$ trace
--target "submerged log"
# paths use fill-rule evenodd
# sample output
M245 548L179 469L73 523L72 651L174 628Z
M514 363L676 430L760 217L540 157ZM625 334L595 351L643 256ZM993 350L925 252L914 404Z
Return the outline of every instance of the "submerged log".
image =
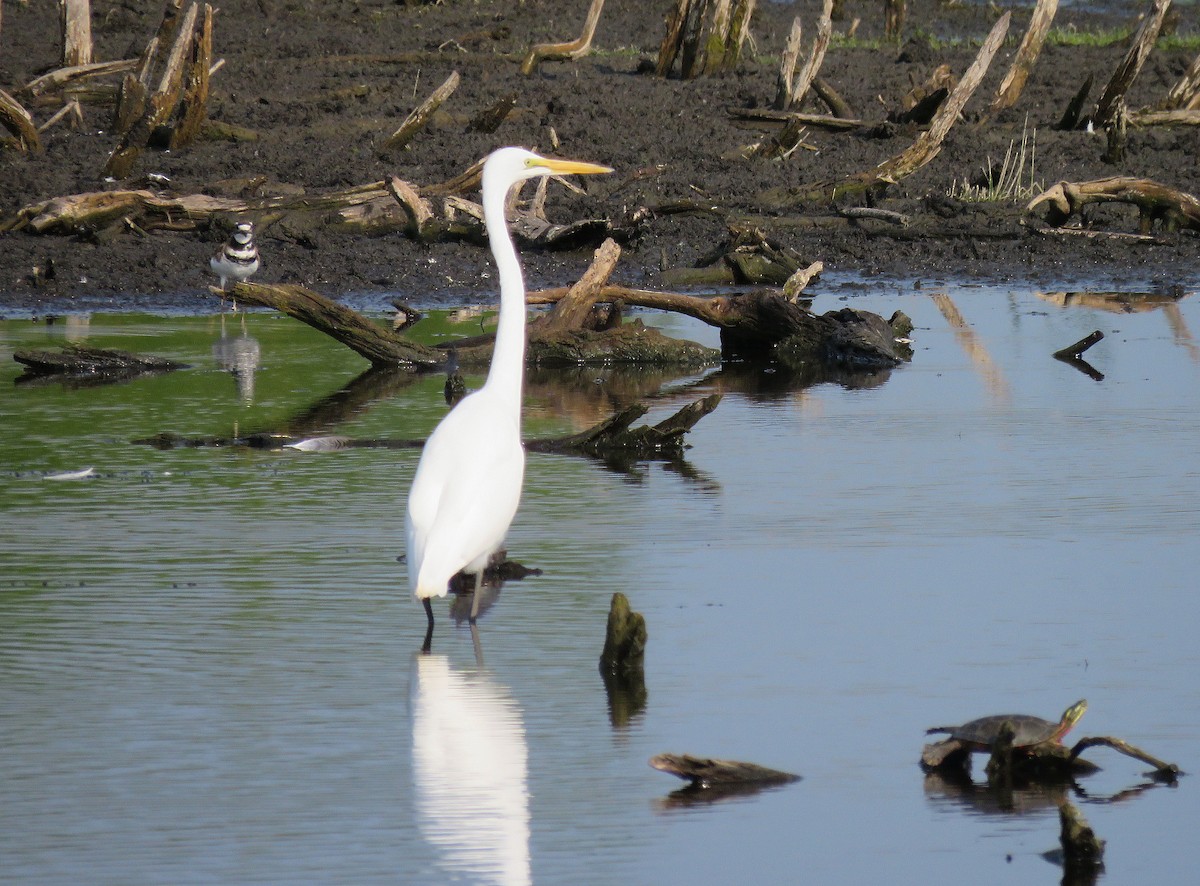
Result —
M653 426L642 425L631 429L632 423L647 412L647 407L639 403L625 409L615 415L580 433L559 438L542 439L527 441L526 448L531 451L546 453L579 454L625 462L654 458L682 458L685 449L684 436L697 423L716 408L723 396L719 394L712 394L682 408L669 418Z
M691 755L660 754L650 759L649 764L652 768L669 773L696 785L706 787L725 784L750 783L763 783L782 784L800 780L801 776L751 763L721 759L696 757Z
M384 399L401 384L412 380L411 374L401 374L396 370L369 370L336 394L321 400L273 428L248 431L234 438L213 436L187 436L165 431L132 442L160 449L201 448L239 446L257 449L279 450L288 449L306 453L327 453L353 449L419 449L426 443L423 439L355 438L339 435L308 436L314 428L325 428L359 414L368 404ZM698 421L716 408L722 395L712 395L682 408L672 416L652 427L643 425L632 429L631 424L648 410L644 405L637 404L581 433L557 438L536 438L523 441L527 451L601 459L611 466L620 468L637 461L680 461L686 448L683 437Z
M1094 883L1104 866L1102 860L1106 841L1097 837L1085 818L1070 801L1061 804L1059 808L1060 824L1060 841L1063 855L1064 883L1079 884Z
M21 379L56 375L76 377L83 376L110 377L114 380L142 374L166 372L186 368L186 365L160 357L139 355L119 350L98 348L76 344L66 344L61 351L21 350L14 352L13 359L27 368Z

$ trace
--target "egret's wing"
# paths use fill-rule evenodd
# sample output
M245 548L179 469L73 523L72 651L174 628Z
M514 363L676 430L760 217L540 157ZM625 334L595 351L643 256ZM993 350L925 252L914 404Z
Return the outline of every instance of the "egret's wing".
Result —
M485 398L474 395L463 400L434 431L426 445L412 485L407 512L408 557L410 585L415 592L422 574L443 593L445 584L458 571L488 556L501 545L519 505L524 469L524 453L517 423Z

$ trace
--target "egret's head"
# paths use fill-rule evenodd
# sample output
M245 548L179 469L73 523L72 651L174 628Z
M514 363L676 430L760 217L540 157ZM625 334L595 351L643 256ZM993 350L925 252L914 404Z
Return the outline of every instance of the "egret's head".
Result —
M505 188L521 181L542 176L578 174L596 174L613 172L612 168L591 163L544 157L533 152L518 147L505 147L494 151L485 162L483 170L484 187L492 180Z

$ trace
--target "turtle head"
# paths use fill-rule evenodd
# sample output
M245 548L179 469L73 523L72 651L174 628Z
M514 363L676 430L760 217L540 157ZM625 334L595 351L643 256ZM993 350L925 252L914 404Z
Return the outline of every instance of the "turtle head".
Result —
M1062 715L1061 724L1063 734L1071 729L1082 717L1086 711L1088 704L1086 699L1081 699L1066 709Z

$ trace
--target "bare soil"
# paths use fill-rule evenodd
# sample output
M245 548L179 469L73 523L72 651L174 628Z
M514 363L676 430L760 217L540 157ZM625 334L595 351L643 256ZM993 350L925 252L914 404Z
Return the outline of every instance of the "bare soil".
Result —
M830 278L1029 280L1044 285L1196 286L1200 273L1200 236L1170 234L1163 245L1038 235L1021 225L1018 204L965 203L946 198L953 182L979 178L989 157L998 163L1025 126L1036 135L1035 178L1046 185L1120 175L1146 177L1186 192L1200 193L1200 131L1195 127L1130 129L1124 161L1106 164L1104 135L1054 128L1087 75L1095 77L1090 108L1127 48L1047 46L1017 106L982 127L977 122L1004 75L1028 22L1029 8L1016 9L1008 40L937 158L872 201L915 219L910 228L840 219L825 205L766 212L759 196L768 189L846 176L872 167L908 146L920 130L895 126L840 134L809 129L806 148L781 161L728 159L731 152L763 135L738 125L729 109L769 106L775 92L777 60L794 15L802 15L806 36L814 33L820 2L759 2L753 26L754 54L732 73L686 81L651 74L670 0L607 0L592 55L577 62L546 62L530 78L520 75L519 63L531 43L572 39L580 30L588 2L453 0L432 4L224 0L214 30L215 55L225 61L213 81L209 118L255 130L256 141L201 140L179 152L146 151L130 182L103 182L101 169L114 145L107 108L87 106L82 129L60 123L45 133L46 152L35 157L0 148L0 217L48 197L137 184L150 172L165 175L176 192L224 193L220 181L253 176L319 193L397 176L419 186L447 180L499 145L516 144L615 166L614 176L583 182L584 196L553 187L547 210L553 221L619 216L634 208L689 200L718 207L717 212L655 213L626 247L615 278L634 285L660 287L660 269L692 266L719 247L732 220L750 220L776 241L825 264ZM215 228L198 232L79 232L77 236L0 235L0 312L72 309L212 309L207 260L224 236ZM303 284L366 308L380 308L397 295L421 306L485 299L492 285L488 250L472 243L416 244L403 236L353 237L319 232L298 236L265 224L260 233L263 281ZM952 6L909 0L905 41L879 48L834 48L821 71L864 120L879 121L941 62L962 74L997 15L985 5ZM58 4L4 4L0 33L0 87L12 92L58 63ZM148 0L92 0L97 60L134 57L158 26L162 4ZM395 156L383 156L376 147L453 70L462 84L425 130ZM1128 98L1133 109L1158 101L1191 63L1191 53L1155 50ZM524 252L530 287L561 284L578 278L592 250ZM1054 21L1057 29L1133 28L1133 11L1118 16L1064 5ZM494 135L467 131L470 119L508 93L517 93L517 106ZM859 37L876 38L883 29L882 4L850 2L838 31L860 16ZM1122 207L1097 210L1090 219L1099 226L1134 231L1135 212ZM1170 24L1181 33L1195 33L1200 9L1188 4ZM35 286L31 271L53 259L55 278ZM634 171L663 163L660 174L634 179ZM38 124L55 111L33 108ZM803 110L827 112L811 98Z

